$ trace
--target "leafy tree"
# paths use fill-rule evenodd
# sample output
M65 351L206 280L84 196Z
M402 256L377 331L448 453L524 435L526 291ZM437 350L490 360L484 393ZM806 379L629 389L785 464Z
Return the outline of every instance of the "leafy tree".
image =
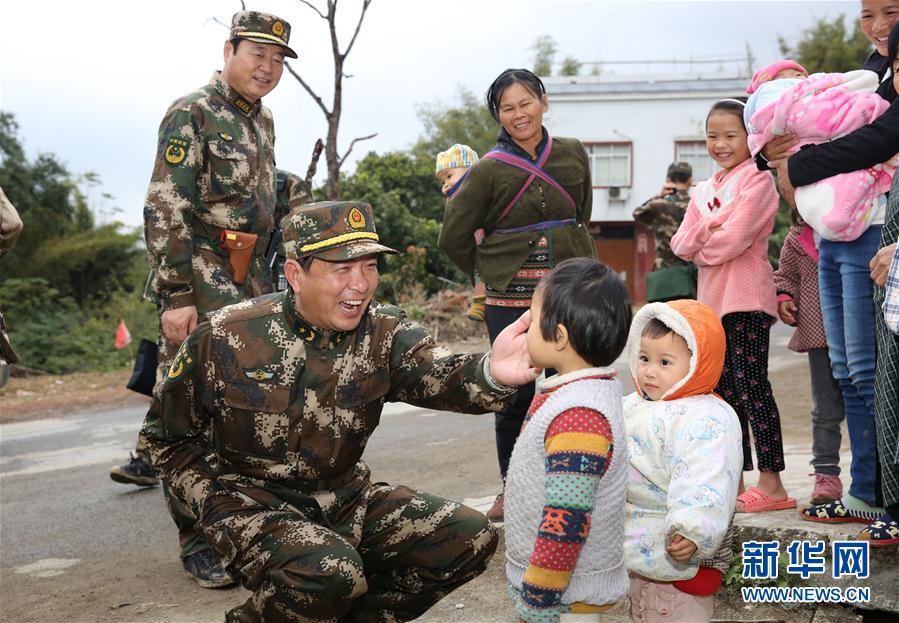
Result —
M537 38L531 49L534 50L534 55L533 72L539 76L550 76L552 72L552 67L557 49L557 44L551 36L545 35Z
M414 255L425 258L416 278L430 294L443 288L439 276L461 283L465 279L438 247L437 242L445 203L433 171L433 158L426 160L405 152L391 152L381 155L371 152L358 163L354 173L343 178L341 186L344 198L364 201L372 205L376 216L379 235L383 243L404 253L410 246L425 250L424 255L417 251ZM384 286L380 295L397 302L395 295L398 289L390 285L390 273L400 269L407 258L406 257L386 258Z
M89 173L75 178L53 154L41 154L29 163L18 135L18 126L12 114L0 113L0 185L17 209L25 226L16 246L4 257L0 281L20 277L42 278L62 296L71 296L79 307L89 299L104 300L117 288L129 283L126 275L132 260L141 253L137 243L140 237L139 231L125 231L119 222L97 226L80 184L97 185L99 181L96 175ZM139 286L129 284L132 290Z
M560 71L560 75L565 76L577 76L580 72L582 65L583 64L572 56L566 56L562 63Z
M468 144L481 156L494 145L499 129L498 123L492 117L485 104L470 91L464 89L459 91L456 105L420 105L417 109L417 114L424 127L423 134L411 149L416 158L426 161L430 159L433 173L433 161L437 154L456 143Z
M845 72L859 68L870 52L871 44L862 32L859 23L855 22L851 34L847 33L844 16L840 15L833 20L819 19L813 27L803 31L803 36L794 47L790 47L783 37L779 37L780 50L785 57L792 58L804 66L810 72Z

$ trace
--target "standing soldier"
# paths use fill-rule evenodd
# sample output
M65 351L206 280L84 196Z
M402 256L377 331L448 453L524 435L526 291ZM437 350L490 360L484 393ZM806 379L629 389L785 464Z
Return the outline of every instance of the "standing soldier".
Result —
M204 313L272 291L272 272L264 257L274 226L276 182L274 151L275 134L271 113L260 100L275 88L282 75L285 57L298 57L288 45L291 25L274 15L252 11L240 11L233 16L229 40L224 45L224 67L213 74L209 84L173 102L164 116L159 131L156 158L144 208L146 245L152 271L147 294L157 303L160 314L158 385L177 351ZM216 556L194 528L195 518L166 491L166 498L180 534L181 556L185 570L203 587L214 588L233 584ZM149 464L146 447L140 438L130 462L110 470L111 479L145 487L159 482Z
M670 240L677 231L683 219L690 200L689 190L692 185L692 166L685 162L675 162L668 166L665 182L661 192L634 210L633 215L635 221L643 224L653 231L655 258L652 272L656 274L648 278L647 291L647 301L651 302L682 298L696 298L696 271L692 264L681 259L671 251ZM658 271L668 271L662 275Z
M498 538L483 515L457 503L402 486L373 482L361 455L387 401L402 401L430 408L481 413L502 408L520 384L533 381L539 372L529 367L526 342L529 315L518 320L497 337L489 354L455 355L435 343L426 330L407 321L401 309L371 301L378 283L378 254L396 252L379 244L370 205L356 202L322 202L292 212L283 229L288 290L233 305L209 314L180 348L142 429L161 477L198 518L197 525L253 595L226 615L226 621L309 621L326 620L405 621L418 617L446 594L481 573L495 550Z

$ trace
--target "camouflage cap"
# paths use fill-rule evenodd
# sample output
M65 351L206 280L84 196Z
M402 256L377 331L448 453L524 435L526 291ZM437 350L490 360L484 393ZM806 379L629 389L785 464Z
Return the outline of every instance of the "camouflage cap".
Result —
M380 244L374 221L372 207L367 203L351 201L327 201L308 204L292 212L282 224L283 243L286 257L296 259L311 256L330 261L343 261L377 253L399 253L393 249Z
M288 45L291 27L289 23L271 14L254 11L241 11L233 15L230 35L230 39L242 38L263 43L278 45L284 49L287 56L291 58L297 58L297 54Z
M685 162L675 162L670 164L667 170L667 176L672 178L672 175L679 175L692 176L692 167L689 163Z

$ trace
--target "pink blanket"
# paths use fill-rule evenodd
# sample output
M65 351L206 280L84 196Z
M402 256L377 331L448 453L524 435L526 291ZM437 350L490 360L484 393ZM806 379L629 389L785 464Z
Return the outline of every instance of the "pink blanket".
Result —
M799 136L800 145L820 143L838 138L872 121L888 108L889 104L874 92L879 84L875 72L858 70L846 73L815 74L785 89L776 101L753 114L748 125L750 151L754 157L773 137L789 133ZM899 160L895 155L891 160L873 167L835 176L796 190L797 208L805 221L823 238L836 241L850 241L859 237L869 226L879 197L890 189L893 173Z

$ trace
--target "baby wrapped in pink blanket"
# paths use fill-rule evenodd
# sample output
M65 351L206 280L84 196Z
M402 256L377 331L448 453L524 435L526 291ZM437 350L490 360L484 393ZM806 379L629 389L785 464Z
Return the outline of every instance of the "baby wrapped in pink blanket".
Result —
M754 157L772 138L789 133L799 137L799 145L815 144L835 139L871 122L889 107L889 103L875 93L878 83L878 75L865 69L846 73L814 74L804 79L776 79L757 86L747 103L745 116L750 151ZM867 229L883 194L889 190L899 158L895 156L888 161L872 167L834 176L797 189L795 194L796 206L803 219L823 238L834 241L853 241Z

